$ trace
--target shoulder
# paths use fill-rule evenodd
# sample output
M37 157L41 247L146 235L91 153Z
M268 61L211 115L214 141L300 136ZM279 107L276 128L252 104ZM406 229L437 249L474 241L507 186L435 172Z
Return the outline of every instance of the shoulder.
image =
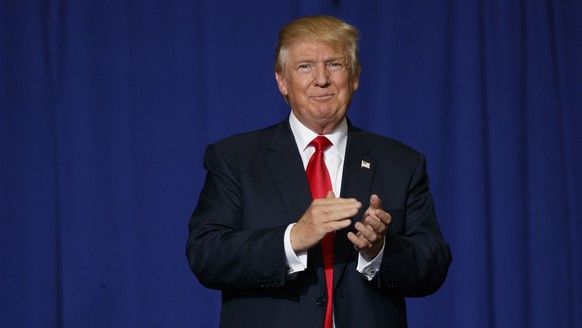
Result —
M247 160L251 158L257 159L268 153L273 141L279 139L293 140L291 133L287 137L288 123L286 119L281 122L261 129L237 134L224 138L209 145L206 150L206 155L217 155L229 161Z
M410 173L419 169L423 171L426 164L426 158L422 153L398 140L372 132L366 131L359 128L352 127L349 131L347 152L352 156L362 156L369 159L382 167L390 168L403 174Z
M400 156L409 156L416 157L421 154L413 148L396 139L378 134L373 132L366 131L356 127L351 126L349 132L349 139L350 141L374 152L385 152L393 154L397 154Z
M224 138L213 143L208 146L211 147L215 147L221 149L243 150L249 147L253 147L262 146L268 144L272 137L274 132L277 125L274 125L260 129L237 134Z

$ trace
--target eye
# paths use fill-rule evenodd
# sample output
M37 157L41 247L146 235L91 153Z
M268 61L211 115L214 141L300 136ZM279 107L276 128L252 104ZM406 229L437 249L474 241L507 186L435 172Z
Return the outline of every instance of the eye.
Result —
M296 68L299 72L310 72L313 68L313 64L309 63L300 63L302 64L298 64Z
M332 61L327 64L327 65L330 70L340 70L344 68L345 66L343 62L339 61Z

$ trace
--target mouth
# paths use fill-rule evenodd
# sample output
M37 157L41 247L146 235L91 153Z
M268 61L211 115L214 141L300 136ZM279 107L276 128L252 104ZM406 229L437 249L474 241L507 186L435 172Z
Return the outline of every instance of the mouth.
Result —
M320 95L316 95L309 97L313 100L318 101L326 101L334 97L334 94L324 94Z

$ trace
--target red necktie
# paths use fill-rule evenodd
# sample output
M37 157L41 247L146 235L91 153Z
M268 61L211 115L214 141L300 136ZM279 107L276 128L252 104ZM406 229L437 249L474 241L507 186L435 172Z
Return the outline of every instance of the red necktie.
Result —
M333 144L324 136L318 136L309 144L315 148L315 152L310 159L306 169L306 173L312 196L312 199L326 198L328 192L333 190L328 170L324 161L324 150ZM324 323L324 328L332 328L333 284L333 253L334 233L328 233L321 242L323 256L327 295L328 300L326 304L326 309Z

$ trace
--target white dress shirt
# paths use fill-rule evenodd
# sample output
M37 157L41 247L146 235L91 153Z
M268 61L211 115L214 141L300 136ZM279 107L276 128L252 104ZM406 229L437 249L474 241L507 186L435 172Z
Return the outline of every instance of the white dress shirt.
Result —
M345 117L338 127L330 134L324 135L330 140L332 144L328 149L324 151L324 160L330 175L334 194L339 197L341 193L341 187L343 168L347 143L347 134L348 130L347 121ZM318 135L303 125L291 111L289 119L290 126L303 162L305 170L309 161L315 151L314 147L308 144ZM307 267L307 252L303 252L296 254L292 249L290 238L290 232L294 222L287 227L284 237L284 243L288 266L288 274L304 271ZM371 260L365 257L360 254L358 260L357 271L361 273L366 279L371 280L379 270L380 265L384 248L383 246L381 251L375 258ZM360 200L366 207L365 200Z

